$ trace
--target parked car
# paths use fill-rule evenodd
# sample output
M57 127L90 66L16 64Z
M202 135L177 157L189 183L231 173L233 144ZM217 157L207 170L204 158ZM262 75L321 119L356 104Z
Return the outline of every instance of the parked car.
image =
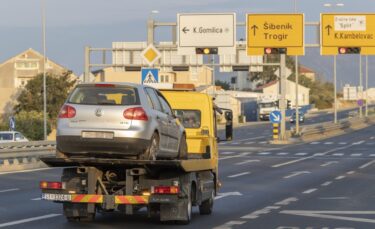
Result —
M15 131L0 131L0 143L17 142L28 142L29 140L25 137L24 137L22 133Z
M126 83L101 83L99 84L83 84L77 85L61 109L58 117L57 132L57 157L83 156L133 158L152 160L159 158L187 158L187 148L185 130L173 113L168 101L158 90L148 86Z
M299 113L299 122L303 123L305 120L304 113L300 112ZM291 117L290 119L290 123L295 123L296 117L296 113L294 112Z

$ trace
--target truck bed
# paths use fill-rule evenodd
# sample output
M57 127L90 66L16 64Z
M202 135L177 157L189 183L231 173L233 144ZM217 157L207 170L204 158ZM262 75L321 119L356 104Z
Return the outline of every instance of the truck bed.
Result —
M178 169L187 172L199 171L215 169L217 165L213 159L199 159L177 160L158 160L154 161L148 160L121 159L120 159L83 157L77 158L64 158L48 157L44 157L40 159L50 167L61 167L84 166L109 166L125 168L137 168L160 169Z

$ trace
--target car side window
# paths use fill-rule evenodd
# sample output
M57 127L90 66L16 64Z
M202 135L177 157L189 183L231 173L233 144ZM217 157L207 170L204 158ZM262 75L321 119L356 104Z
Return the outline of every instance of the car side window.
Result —
M161 103L164 113L169 114L167 115L172 115L172 111L168 103L162 96L158 94L159 99Z
M152 108L153 106L154 110L157 110L162 112L163 111L160 103L158 97L157 99L157 95L154 90L155 89L149 88L145 88L146 92L150 98L152 103Z
M23 138L23 136L19 133L15 133L15 140L17 141L18 140L22 140Z

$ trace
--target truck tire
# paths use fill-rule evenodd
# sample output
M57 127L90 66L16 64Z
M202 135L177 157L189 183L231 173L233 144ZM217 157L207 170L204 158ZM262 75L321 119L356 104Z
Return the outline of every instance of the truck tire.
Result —
M149 147L146 149L141 157L141 159L146 160L150 160L154 161L156 160L159 149L159 146L160 140L159 136L156 132L152 135Z
M207 215L211 214L213 210L214 196L214 192L212 192L211 197L208 199L202 202L200 206L199 204L199 211L201 215Z
M188 151L186 139L186 135L184 134L183 134L180 140L178 156L178 159L183 159L181 160L188 159Z
M186 209L186 214L185 219L177 222L178 224L185 225L189 224L191 220L192 216L192 190L190 186L190 189L188 193L188 197L186 199L185 206L184 206Z

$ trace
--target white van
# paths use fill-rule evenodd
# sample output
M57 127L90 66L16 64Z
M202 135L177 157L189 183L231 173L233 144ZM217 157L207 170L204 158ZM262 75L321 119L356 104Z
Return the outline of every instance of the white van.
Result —
M17 142L27 142L30 141L19 132L15 131L0 131L0 143Z

